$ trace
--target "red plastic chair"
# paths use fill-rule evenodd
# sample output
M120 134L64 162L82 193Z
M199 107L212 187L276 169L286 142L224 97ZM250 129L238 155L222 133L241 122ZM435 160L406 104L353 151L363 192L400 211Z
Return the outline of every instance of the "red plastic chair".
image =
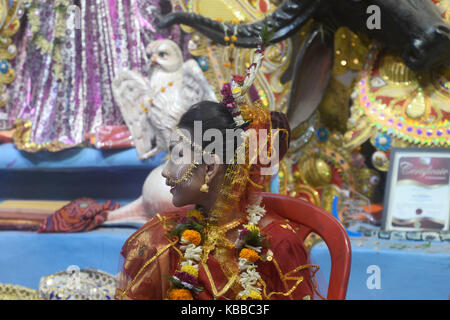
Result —
M341 223L334 217L323 209L305 201L283 195L270 193L262 193L263 199L263 203L266 207L271 209L281 216L297 223L301 225L299 232L300 237L304 241L309 234L313 232L319 235L325 242L330 252L331 260L331 267L327 298L329 300L344 300L346 295L351 265L351 245L347 233Z

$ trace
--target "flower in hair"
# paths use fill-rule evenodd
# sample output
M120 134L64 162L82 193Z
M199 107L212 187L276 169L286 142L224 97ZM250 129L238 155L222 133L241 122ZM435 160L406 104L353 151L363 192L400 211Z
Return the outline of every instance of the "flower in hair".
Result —
M242 92L242 89L240 87L236 87L232 89L232 91L233 95L240 96Z
M238 75L234 75L233 77L233 81L240 85L242 85L243 84L246 77L244 76Z
M223 102L231 97L232 99L231 83L225 83L222 88L221 91L221 93L223 97Z

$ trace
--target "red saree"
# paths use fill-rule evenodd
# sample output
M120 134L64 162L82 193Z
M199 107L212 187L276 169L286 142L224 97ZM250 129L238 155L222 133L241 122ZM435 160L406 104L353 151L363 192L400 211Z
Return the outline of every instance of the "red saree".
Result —
M167 276L172 275L178 268L182 255L177 240L167 236L169 222L187 213L179 210L155 216L127 240L122 249L123 266L119 276L115 299L147 299L158 300L167 299L170 286ZM274 254L267 261L258 261L258 271L262 277L261 291L264 299L292 299L297 300L313 298L313 284L307 251L296 233L297 225L291 222L287 222L267 208L266 218L272 221L260 230L267 235L270 245L263 253L269 250ZM205 264L199 263L199 281L204 290L198 294L194 294L194 299L203 300L219 299L234 300L241 289L237 268L238 257L235 249L216 248L215 252L211 253Z

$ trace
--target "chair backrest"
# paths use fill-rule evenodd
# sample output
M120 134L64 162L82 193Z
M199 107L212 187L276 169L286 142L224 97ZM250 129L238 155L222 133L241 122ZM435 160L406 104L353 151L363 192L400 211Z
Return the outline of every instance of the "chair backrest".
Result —
M328 289L327 299L332 300L344 300L346 295L347 287L350 273L351 261L351 245L347 233L341 223L334 217L323 209L307 202L302 200L279 194L267 193L263 193L263 203L266 207L271 209L284 218L288 219L301 225L299 232L300 237L304 241L309 234L313 232L319 235L325 242L330 252L331 260L331 268Z

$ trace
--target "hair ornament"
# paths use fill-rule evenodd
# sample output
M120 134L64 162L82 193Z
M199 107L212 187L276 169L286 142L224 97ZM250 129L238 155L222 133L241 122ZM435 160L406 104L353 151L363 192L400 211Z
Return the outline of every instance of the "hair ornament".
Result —
M245 95L253 84L255 80L262 63L264 56L261 42L258 48L254 53L253 61L248 68L245 76L239 75L233 75L231 82L223 84L221 91L223 98L221 103L230 111L235 121L237 126L245 126L245 121L242 116L239 105L245 103Z

